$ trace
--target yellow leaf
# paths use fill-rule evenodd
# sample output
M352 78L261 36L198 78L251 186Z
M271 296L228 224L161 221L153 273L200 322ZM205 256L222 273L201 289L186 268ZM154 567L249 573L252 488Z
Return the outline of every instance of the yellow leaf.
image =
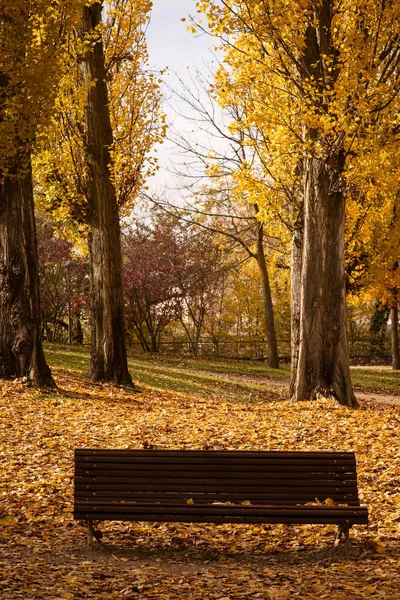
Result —
M384 544L381 542L375 542L376 546L376 552L380 554L384 554L386 552L386 548Z
M187 504L195 504L193 499L191 498L187 500Z

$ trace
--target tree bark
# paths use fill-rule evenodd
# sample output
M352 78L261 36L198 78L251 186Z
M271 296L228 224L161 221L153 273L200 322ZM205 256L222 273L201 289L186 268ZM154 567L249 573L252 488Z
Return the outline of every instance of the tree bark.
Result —
M344 250L345 200L339 185L337 169L315 158L305 160L304 187L304 236L301 271L298 344L297 363L293 365L292 396L294 400L312 399L317 395L334 397L342 405L357 406L351 383L346 325L346 312Z
M398 322L399 318L398 311L398 303L394 303L391 309L391 327L392 349L392 365L394 370L400 370L400 356L399 335L399 331Z
M264 313L265 327L267 336L268 358L268 366L275 369L279 369L279 358L276 335L272 298L267 265L265 258L263 243L263 227L260 223L257 245L256 258L260 273L262 288Z
M85 111L85 151L87 171L88 222L90 227L89 244L91 288L91 304L92 334L90 375L93 381L107 381L125 385L132 385L132 380L128 370L126 348L121 248L119 215L115 189L111 179L109 167L111 160L110 151L113 141L108 102L102 35L98 32L98 38L91 49L81 57L80 67L84 82L88 87ZM101 24L102 2L83 7L83 16L82 37L93 36L95 28Z
M319 147L325 148L321 158L311 155L303 160L303 177L304 234L301 256L297 256L298 249L293 249L293 257L297 264L292 284L299 287L294 292L295 305L293 312L295 327L293 343L298 346L293 353L291 392L293 400L309 400L319 395L335 398L341 405L357 406L351 383L346 322L346 307L344 253L345 203L341 179L345 160L340 136L319 138L320 132L304 125L304 140L313 143L319 141ZM330 90L337 78L338 71L335 65L325 72L325 57L336 57L338 49L334 47L332 31L333 7L331 0L323 0L313 6L315 21L307 27L303 54L302 77L306 82L312 78L320 86L319 93L326 90L322 87L328 84ZM325 94L321 103L314 95L311 99L317 111L326 114L330 96Z
M30 160L26 159L26 164L18 177L6 176L0 179L0 377L6 378L25 377L35 386L43 388L56 387L44 355L41 339L40 303L37 246Z
M291 372L292 374L290 386L290 396L294 397L295 386L299 355L300 341L301 305L302 262L304 237L303 225L303 219L301 214L301 218L296 222L292 237L291 262Z

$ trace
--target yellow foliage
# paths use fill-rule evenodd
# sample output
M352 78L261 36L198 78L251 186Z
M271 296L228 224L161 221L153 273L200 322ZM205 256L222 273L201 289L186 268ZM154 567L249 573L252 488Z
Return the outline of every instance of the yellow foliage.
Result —
M214 0L200 0L197 4L198 11L207 15L209 31L219 39L224 58L211 89L222 107L238 107L239 119L232 119L231 131L244 130L258 159L250 166L242 164L233 175L234 189L238 197L256 198L260 209L260 218L269 223L277 215L289 228L295 226L303 194L303 173L308 159L317 158L332 170L332 185L337 185L347 198L347 250L349 262L356 263L361 254L365 258L367 275L363 280L371 295L388 298L399 285L400 269L394 270L393 265L399 258L400 232L398 202L399 197L400 71L398 38L400 34L400 0L385 4L378 0L351 0L327 3L323 11L322 3L309 0L297 1L231 0L222 4ZM340 178L333 184L335 171Z
M145 33L152 5L150 0L124 0L107 2L106 18L103 22L101 34L103 39L110 114L114 141L110 151L111 157L110 172L116 189L119 208L131 208L138 191L157 168L156 159L149 154L154 143L161 143L166 131L165 120L160 109L160 81L157 75L149 70ZM84 131L83 124L87 86L94 82L83 83L78 67L80 53L96 41L97 35L80 42L76 37L70 39L69 53L64 62L65 75L57 98L56 115L49 124L39 151L34 159L35 175L40 184L38 191L42 207L52 210L56 219L66 221L72 218L80 234L84 233L80 224L86 223L86 169L84 157Z
M21 163L21 156L27 155L45 123L50 119L53 110L59 82L62 75L62 57L64 53L67 34L77 23L83 3L77 0L68 0L62 3L48 0L36 0L29 2L22 0L3 0L0 7L0 170L3 175L19 175L15 171Z

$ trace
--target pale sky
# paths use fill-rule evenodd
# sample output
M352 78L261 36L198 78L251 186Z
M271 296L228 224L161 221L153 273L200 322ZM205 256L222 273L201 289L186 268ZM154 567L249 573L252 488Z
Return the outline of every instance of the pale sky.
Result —
M187 18L188 14L196 15L195 0L153 0L153 7L151 19L147 32L147 40L151 66L159 70L169 66L170 72L164 75L165 82L175 89L176 83L174 72L184 81L188 81L190 76L196 67L201 69L204 63L209 63L212 59L211 51L215 44L215 40L206 35L196 36L186 30L188 22L182 22L181 18ZM161 192L164 185L174 186L173 176L167 171L170 165L170 159L174 160L174 153L167 140L157 151L159 159L160 170L157 176L152 178L148 182L150 188ZM179 129L187 129L187 123L181 122L174 112L166 102L164 109L167 114L168 123ZM166 91L166 96L171 94Z
M187 18L188 14L196 15L195 0L153 0L153 7L151 21L147 33L147 38L151 64L160 68L168 65L180 72L187 67L200 62L207 57L208 51L212 44L210 36L195 36L186 30L187 22L182 22L180 18Z

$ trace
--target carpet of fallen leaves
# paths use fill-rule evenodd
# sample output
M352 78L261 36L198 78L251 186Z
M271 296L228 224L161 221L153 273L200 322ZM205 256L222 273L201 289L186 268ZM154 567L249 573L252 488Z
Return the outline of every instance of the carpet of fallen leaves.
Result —
M105 386L96 386L75 374L59 369L55 375L60 388L58 393L44 395L17 382L0 383L0 464L1 478L0 501L0 597L4 600L71 599L120 599L245 600L249 599L282 600L290 598L347 600L377 598L400 599L400 408L366 404L355 412L326 402L292 404L286 401L231 402L199 397L191 397L146 389L136 393ZM342 548L334 549L335 526L277 526L121 523L113 522L100 523L104 543L96 543L92 551L86 550L86 524L72 520L73 476L73 452L75 447L303 450L353 450L357 455L361 501L369 507L370 525L351 529L352 549L348 559Z

